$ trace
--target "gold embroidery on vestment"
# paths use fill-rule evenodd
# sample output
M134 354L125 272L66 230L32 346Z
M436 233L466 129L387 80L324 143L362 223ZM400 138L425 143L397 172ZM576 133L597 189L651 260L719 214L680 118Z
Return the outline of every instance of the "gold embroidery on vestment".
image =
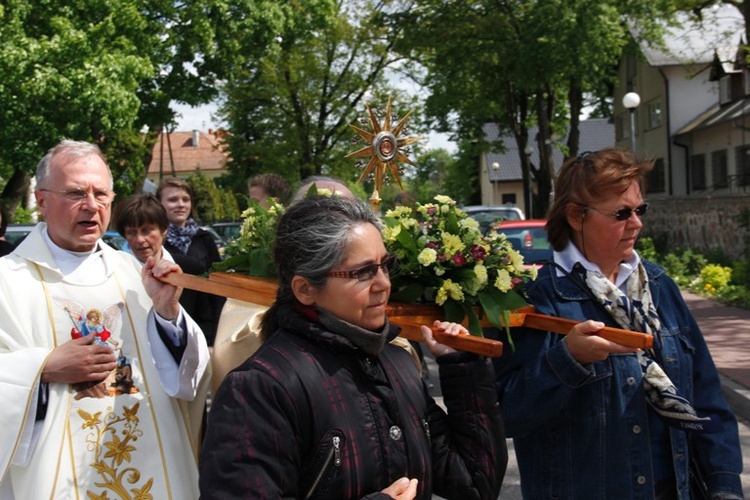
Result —
M141 473L137 468L128 466L131 460L131 453L137 451L135 443L144 433L138 428L139 420L138 413L141 403L136 403L131 407L123 407L123 412L118 416L110 407L104 416L101 411L91 414L81 409L76 411L83 420L82 429L92 429L86 437L88 450L94 452L95 462L89 465L95 469L101 478L101 482L93 483L103 490L98 493L87 490L87 497L92 500L97 499L108 499L107 490L123 500L153 500L150 490L153 484L152 476L141 483ZM135 487L128 487L125 482Z

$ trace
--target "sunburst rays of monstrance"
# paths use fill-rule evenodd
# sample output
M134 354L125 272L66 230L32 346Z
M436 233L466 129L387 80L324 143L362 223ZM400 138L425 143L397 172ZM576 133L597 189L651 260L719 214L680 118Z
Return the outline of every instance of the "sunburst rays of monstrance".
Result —
M365 104L369 117L371 130L365 130L354 125L349 125L357 134L367 142L368 146L348 154L346 158L363 157L371 157L357 182L361 183L367 176L372 175L374 179L374 189L369 201L374 210L378 211L381 201L380 194L387 176L388 172L403 190L399 168L399 163L405 163L416 166L408 157L406 152L403 148L420 140L421 137L404 138L400 137L412 112L411 110L392 127L391 102L389 98L382 126L376 114L367 103Z

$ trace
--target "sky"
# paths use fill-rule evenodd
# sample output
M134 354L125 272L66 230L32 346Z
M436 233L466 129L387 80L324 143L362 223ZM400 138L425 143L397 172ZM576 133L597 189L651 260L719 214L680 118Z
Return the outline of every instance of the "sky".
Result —
M209 104L194 108L186 105L173 104L173 109L183 116L179 119L175 131L186 131L197 130L206 131L219 128L222 124L213 117L216 111L216 104ZM453 154L456 150L456 145L448 139L447 134L439 134L433 132L427 136L426 142L422 142L427 148L432 149L444 148Z

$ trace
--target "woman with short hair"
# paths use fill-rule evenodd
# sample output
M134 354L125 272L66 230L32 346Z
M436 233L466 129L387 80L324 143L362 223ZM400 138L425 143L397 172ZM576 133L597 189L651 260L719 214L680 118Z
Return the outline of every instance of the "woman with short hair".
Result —
M547 232L554 250L553 260L540 269L537 279L528 285L529 302L541 313L580 321L566 336L530 330L513 335L517 349L505 353L496 363L500 399L509 436L513 436L524 498L582 499L587 498L701 499L698 481L691 481L691 470L702 473L711 499L742 499L740 479L742 464L736 419L721 394L721 384L704 339L676 284L658 265L642 260L634 248L648 208L642 186L654 162L640 160L628 150L610 148L582 154L563 165L554 184L555 199L548 215ZM641 350L617 344L596 335L604 325L652 334L654 349Z

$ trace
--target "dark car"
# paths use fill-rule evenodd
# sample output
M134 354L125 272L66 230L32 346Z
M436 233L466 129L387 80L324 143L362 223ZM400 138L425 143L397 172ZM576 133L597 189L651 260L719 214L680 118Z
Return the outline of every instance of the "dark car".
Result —
M552 259L553 250L548 240L545 226L547 221L540 219L526 219L528 220L506 221L502 221L493 225L493 229L500 233L504 233L515 249L519 251L522 255L526 264L538 264Z
M17 246L17 243L30 233L35 226L35 224L9 224L6 229L5 240L12 244Z
M220 222L211 224L211 228L216 231L219 235L225 242L229 243L233 241L239 237L240 230L242 222Z
M7 228L5 237L7 241L17 246L18 243L30 233L35 226L35 224L10 224ZM126 240L116 231L108 230L102 237L103 241L115 249L125 251L129 251L129 246Z
M497 206L489 205L474 205L461 208L466 214L476 220L482 233L486 234L494 223L501 221L506 221L523 220L525 217L521 209L511 205L501 205Z
M211 236L215 243L221 257L223 258L227 243L225 239L211 226L201 226L201 229L205 230Z

